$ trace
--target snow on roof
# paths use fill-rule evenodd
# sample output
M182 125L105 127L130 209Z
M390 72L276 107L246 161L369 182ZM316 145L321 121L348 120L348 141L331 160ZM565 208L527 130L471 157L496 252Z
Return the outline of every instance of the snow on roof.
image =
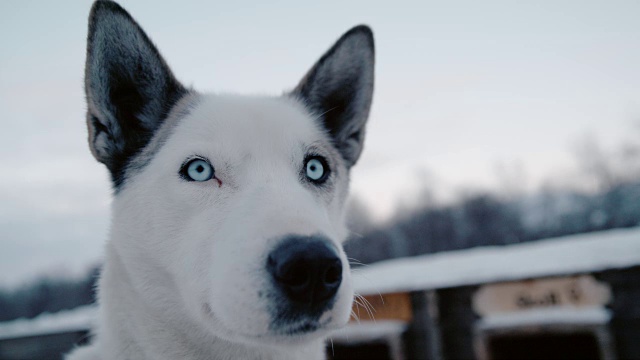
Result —
M479 328L484 330L491 329L502 329L527 326L552 325L558 324L563 325L571 324L578 325L594 325L605 324L609 322L612 316L610 311L602 307L575 308L569 307L560 307L558 308L552 308L532 309L524 311L499 313L483 317L479 323Z
M620 229L561 237L514 245L483 247L384 261L361 268L353 270L354 289L362 295L372 294L424 290L548 276L576 274L640 265L640 227Z
M49 313L44 313L32 319L28 319L22 318L6 322L0 322L0 340L5 339L15 338L65 332L89 330L94 322L97 315L97 307L94 305L86 305L70 310L66 310L51 314Z

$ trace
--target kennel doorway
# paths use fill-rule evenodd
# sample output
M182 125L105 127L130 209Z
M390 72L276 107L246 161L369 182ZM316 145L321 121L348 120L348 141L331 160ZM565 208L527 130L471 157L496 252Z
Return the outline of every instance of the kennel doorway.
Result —
M595 336L589 332L563 333L543 333L523 335L515 335L495 336L489 339L488 346L489 357L494 360L506 360L517 359L526 360L549 359L592 360L601 360L600 352L600 346Z
M574 310L570 309L558 309L538 310L532 313L518 314L509 314L508 318L504 316L480 319L474 329L474 345L477 358L482 360L531 359L562 359L615 360L614 347L608 324L610 319L610 313L604 308Z
M476 356L483 360L520 359L587 359L610 360L614 359L612 339L609 329L611 314L606 306L611 300L611 288L605 283L600 282L591 275L582 275L533 279L482 285L475 293L472 300L474 311L481 318L474 324L474 344Z

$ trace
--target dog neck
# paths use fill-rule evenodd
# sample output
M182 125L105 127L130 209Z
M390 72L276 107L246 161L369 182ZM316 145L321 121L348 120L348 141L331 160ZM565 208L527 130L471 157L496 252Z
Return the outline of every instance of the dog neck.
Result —
M141 290L134 285L120 256L112 245L107 244L106 262L100 278L99 300L100 308L100 326L97 330L99 344L95 344L97 353L104 359L183 359L188 360L211 359L301 359L324 359L324 348L323 341L319 340L303 347L289 348L285 351L275 347L253 346L232 342L216 337L190 320L189 316L174 301L178 301L175 292L164 294L160 290L154 296L167 300L162 302L156 302L152 307L140 294ZM150 285L156 281L168 281L164 279L148 279Z

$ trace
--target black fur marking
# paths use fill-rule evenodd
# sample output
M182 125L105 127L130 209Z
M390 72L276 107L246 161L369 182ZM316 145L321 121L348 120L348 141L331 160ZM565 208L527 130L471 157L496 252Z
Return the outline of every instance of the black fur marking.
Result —
M96 135L103 133L109 134L109 131L107 127L100 122L96 116L91 115L91 124L93 127Z
M99 0L94 3L89 19L87 50L87 59L85 73L85 89L89 103L88 126L92 127L90 144L93 148L97 159L105 164L110 171L115 190L118 191L125 181L125 171L129 163L148 143L166 118L173 107L188 91L175 78L153 43L135 21L122 7L111 1Z

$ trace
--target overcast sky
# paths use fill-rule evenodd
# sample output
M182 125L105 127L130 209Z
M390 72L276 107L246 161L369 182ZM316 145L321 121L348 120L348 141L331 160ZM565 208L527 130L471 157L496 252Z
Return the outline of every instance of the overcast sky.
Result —
M302 75L342 33L358 23L367 23L374 29L377 50L376 87L364 154L353 173L352 190L382 219L389 216L400 200L407 201L425 181L444 193L463 188L496 188L496 164L520 169L526 177L523 187L533 190L542 180L569 172L572 166L571 142L591 132L606 146L626 137L632 121L640 117L640 1L392 1L265 1L252 3L240 1L121 1L152 37L181 82L203 91L277 94L294 86ZM106 170L93 160L87 147L82 82L85 52L86 21L91 1L46 1L4 0L0 2L0 162L0 285L12 285L39 272L76 273L88 264L99 260L108 229L110 187Z

